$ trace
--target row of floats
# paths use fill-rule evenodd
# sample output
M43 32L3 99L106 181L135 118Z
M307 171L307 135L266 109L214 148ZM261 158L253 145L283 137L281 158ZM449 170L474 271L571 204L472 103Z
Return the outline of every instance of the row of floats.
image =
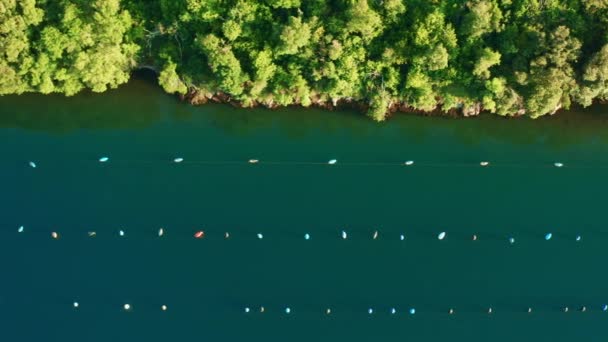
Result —
M331 159L326 162L300 162L297 164L323 164L334 165L338 164L338 159ZM408 160L406 161L395 165L413 166L416 162L413 160ZM177 157L171 160L171 161L178 164L187 161L182 157ZM111 158L104 156L98 159L98 163L108 163ZM263 163L258 159L247 159L246 163L253 164ZM565 164L561 162L554 162L552 165L555 167L560 168L565 166ZM479 164L482 167L486 167L492 164L488 161L480 161ZM34 161L29 161L28 164L31 168L37 168L38 164ZM273 164L282 164L288 162L267 162ZM195 160L194 163L206 163L199 160ZM221 163L220 161L215 163ZM234 161L229 163L235 163Z
M208 235L202 230L198 230L193 233L193 239L203 239ZM348 240L349 236L347 230L343 230L339 233L339 237L344 240ZM443 240L447 239L447 232L443 231L436 235L437 240ZM376 230L371 233L371 240L377 240L380 235L380 231ZM56 231L52 231L50 234L53 239L60 239L60 233ZM548 241L553 239L553 233L549 232L544 235L544 240ZM157 237L163 237L165 234L165 228L160 228L157 232ZM88 231L87 235L92 238L97 236L97 231ZM304 240L311 240L312 238L311 233L305 233L303 236ZM20 226L17 230L18 234L27 232L24 226ZM119 237L124 237L126 234L125 230L121 229L117 231ZM264 239L264 234L260 232L255 234L255 237L260 240ZM516 241L514 237L510 236L506 238L510 244L514 244ZM473 234L470 239L476 242L479 238L477 234ZM582 240L582 235L575 235L574 240L578 242ZM223 237L228 240L231 236L229 232L224 232ZM406 238L405 234L399 234L399 240L404 241Z

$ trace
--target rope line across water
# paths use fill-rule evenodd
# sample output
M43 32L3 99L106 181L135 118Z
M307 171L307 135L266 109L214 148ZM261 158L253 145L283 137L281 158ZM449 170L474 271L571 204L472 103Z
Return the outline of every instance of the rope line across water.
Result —
M452 168L456 167L461 168L488 167L525 168L560 168L564 167L580 169L603 169L608 168L608 165L570 164L567 165L562 162L545 162L536 164L526 163L492 162L488 161L472 162L459 162L445 163L428 161L424 162L416 162L413 160L409 160L401 162L368 162L364 161L360 162L353 161L345 162L339 162L335 159L331 159L327 161L283 161L261 160L257 159L224 161L218 160L189 160L180 157L166 160L154 159L112 159L111 161L109 157L101 157L97 161L90 159L84 159L68 160L72 163L77 162L89 164L94 163L127 165L132 164L149 165L149 166L161 164L183 164L192 166L203 165L213 165L217 166L228 165L247 165L288 166L315 166L328 165L334 167L338 166L353 167L384 167L388 166L397 167L411 167ZM28 161L27 165L32 168L37 168L48 164L35 161ZM57 160L53 160L51 164L57 164Z

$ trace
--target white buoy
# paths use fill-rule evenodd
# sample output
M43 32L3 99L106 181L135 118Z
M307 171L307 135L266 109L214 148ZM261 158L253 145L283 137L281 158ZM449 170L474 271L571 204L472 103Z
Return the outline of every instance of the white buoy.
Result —
M581 240L581 236L579 235L577 235L575 239L577 240L575 241L580 241Z
M414 164L414 161L410 160L409 160L404 163L406 166L410 166Z
M288 306L285 310L286 315L287 314L290 314L291 310Z
M327 315L331 314L331 309L329 308L326 309L326 313Z
M158 232L158 236L161 237L164 235L164 229L162 228L160 228Z
M343 239L347 239L347 233L344 231L343 230L341 234L342 238Z
M400 239L402 242L405 238L405 236L404 235L400 235Z
M552 233L547 233L545 236L545 240L550 240L552 237Z
M31 161L30 160L29 165L31 168L36 168L37 166L35 162Z
M57 239L59 238L59 234L56 232L52 232L51 235L53 239Z
M391 314L396 314L396 309L394 308L391 309Z
M162 311L166 311L167 310L167 306L166 305L162 305L161 308Z
M99 163L100 162L104 163L108 161L110 159L107 157L102 157L99 159Z
M73 306L74 308L78 308L79 307L79 303L77 302L73 302Z
M414 308L410 308L409 311L410 314L413 315L416 313L416 309Z
M263 235L260 233L257 234L258 239L263 239Z
M438 238L439 240L443 240L446 236L446 232L442 232L438 234Z
M489 162L485 161L480 162L480 165L483 166L488 166L489 164Z
M22 233L24 230L24 226L20 226L18 229L18 233Z
M264 313L265 312L265 308L266 307L262 306L260 308L260 313Z
M251 164L255 164L259 162L259 160L257 159L249 159L248 163L249 162Z
M121 237L125 235L125 232L123 230L119 230L119 236L121 236Z
M509 238L509 243L512 244L516 243L515 242L515 239L512 237Z
M330 165L333 165L337 163L337 160L336 159L332 159L328 161L329 166Z
M125 311L129 311L131 309L131 305L129 304L125 304L124 303L123 308Z
M560 162L556 162L555 164L554 162L554 166L559 168L564 166L564 164Z
M225 232L225 239L229 239L230 237L230 236L229 232Z
M90 231L86 234L90 237L94 237L96 236L96 232L94 231Z
M250 312L250 308L248 307L246 307L245 310L246 313L249 313Z
M373 309L371 308L368 309L368 314L371 314L369 315L373 314Z
M310 236L307 232L304 236L305 240L309 240L310 238Z
M184 159L182 158L175 158L174 161L174 163L179 163L183 162Z
M378 234L379 234L377 230L376 230L373 235L373 238L374 240L378 238Z

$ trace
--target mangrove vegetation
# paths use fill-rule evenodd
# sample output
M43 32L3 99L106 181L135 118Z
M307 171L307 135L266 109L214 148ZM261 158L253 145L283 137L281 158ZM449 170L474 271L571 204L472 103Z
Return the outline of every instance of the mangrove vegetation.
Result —
M393 111L440 111L474 115L483 110L505 116L524 115L535 118L568 107L574 102L587 107L593 102L608 100L608 0L188 0L0 0L0 95L33 92L73 95L85 90L101 92L127 82L134 69L143 68L155 69L163 89L193 103L212 101L231 102L245 107L258 106L274 107L291 105L332 107L346 105L361 107L373 119L382 121Z

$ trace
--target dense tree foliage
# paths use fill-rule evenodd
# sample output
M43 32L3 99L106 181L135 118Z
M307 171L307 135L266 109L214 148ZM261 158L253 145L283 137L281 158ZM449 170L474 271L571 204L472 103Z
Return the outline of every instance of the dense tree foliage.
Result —
M168 92L181 94L195 103L218 97L246 106L333 105L355 103L363 105L374 119L381 121L393 110L457 110L468 116L485 110L501 115L525 115L536 117L551 113L574 102L587 106L595 100L608 100L608 0L176 0L0 0L0 94L31 92L74 94L84 89L100 92L126 82L133 68L145 66L159 70L159 84Z

